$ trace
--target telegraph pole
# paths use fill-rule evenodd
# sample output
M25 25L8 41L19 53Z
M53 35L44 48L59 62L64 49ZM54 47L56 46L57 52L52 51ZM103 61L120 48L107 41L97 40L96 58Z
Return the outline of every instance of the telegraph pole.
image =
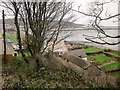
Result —
M3 22L3 33L4 45L4 62L6 62L6 43L5 38L6 40L5 33L5 17L4 10L2 10L2 14Z

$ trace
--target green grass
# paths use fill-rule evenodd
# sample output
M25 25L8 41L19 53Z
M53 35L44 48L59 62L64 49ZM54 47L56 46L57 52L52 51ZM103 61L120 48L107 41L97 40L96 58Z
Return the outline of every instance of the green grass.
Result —
M31 55L29 51L24 51L26 57L30 57Z
M23 60L19 61L21 60L16 60L12 61L10 63L4 64L3 68L3 72L5 76L4 78L5 82L4 83L3 88L29 88L27 89L32 88L81 88L83 85L85 89L86 86L89 86L85 80L80 78L80 76L76 74L76 73L71 70L66 68L67 67L63 67L62 70L58 71L55 71L48 69L45 67L40 68L40 69L37 73L36 70L36 66L33 64L27 64L23 62ZM57 62L56 64L58 64ZM53 63L54 65L54 62Z
M0 31L0 36L2 36L2 33Z
M115 55L120 56L120 51L111 50L111 51L107 53L109 53Z
M110 75L114 76L120 79L120 71L116 72L111 72Z
M24 51L24 53L26 57L30 57L31 55L29 51ZM21 60L22 58L22 56L20 52L17 57L18 60Z
M19 61L23 60L21 53L18 53L18 57L17 55L16 60L21 60ZM30 57L31 55L29 51L24 51L24 53L26 57Z
M120 62L118 61L117 60L116 62L109 64L100 68L104 71L106 71L112 69L120 68Z
M103 49L99 48L91 46L92 47L89 47L83 50L85 52L94 52L102 50Z
M104 55L105 54L101 54L97 55L90 55L88 56L88 60L90 60L94 59L94 61L100 64L111 62L113 59Z
M9 39L13 42L17 41L16 37L14 37L8 33L6 33L6 38L7 38ZM0 36L2 36L2 33L0 31Z
M15 39L17 38L10 35L11 34L6 34L6 38L10 39L12 42L18 41Z

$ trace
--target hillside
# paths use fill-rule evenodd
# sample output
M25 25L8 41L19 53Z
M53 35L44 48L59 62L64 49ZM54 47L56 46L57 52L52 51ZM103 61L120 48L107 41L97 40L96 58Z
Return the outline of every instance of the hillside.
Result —
M62 21L62 23L60 24L65 25L65 28L80 28L84 26L83 24L78 24L71 22ZM14 19L5 19L5 22L8 27L10 27L14 26ZM51 25L54 25L59 22L57 21L53 21ZM2 19L0 19L0 27L2 27ZM23 23L21 23L21 26L23 26Z

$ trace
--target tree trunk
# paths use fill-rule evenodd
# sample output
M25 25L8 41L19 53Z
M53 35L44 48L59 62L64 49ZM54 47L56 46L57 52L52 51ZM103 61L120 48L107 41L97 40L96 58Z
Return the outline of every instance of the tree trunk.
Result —
M20 34L20 30L18 22L18 13L19 9L15 7L16 9L15 8L16 11L14 19L14 23L16 27L17 31L17 37L20 53L21 51L22 56L26 63L28 63L28 60L26 59L24 54L22 50L22 47Z
M41 62L42 58L40 58L41 56L41 54L36 54L35 57L36 67L37 73L39 70L43 65L42 64L42 60Z
M4 10L2 11L3 15L3 32L4 44L4 63L6 63L6 43L5 38L6 40L5 35L5 16L4 18L5 14L4 16Z

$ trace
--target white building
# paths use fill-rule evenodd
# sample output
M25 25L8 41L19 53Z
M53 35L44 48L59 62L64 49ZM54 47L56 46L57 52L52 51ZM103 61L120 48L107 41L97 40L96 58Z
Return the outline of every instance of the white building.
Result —
M59 42L55 44L53 52L55 52L59 54L60 55L68 51L68 50L64 42L64 40L58 41L60 40L56 41L57 42ZM48 47L51 51L52 49L53 41L52 40L49 44L49 47Z

